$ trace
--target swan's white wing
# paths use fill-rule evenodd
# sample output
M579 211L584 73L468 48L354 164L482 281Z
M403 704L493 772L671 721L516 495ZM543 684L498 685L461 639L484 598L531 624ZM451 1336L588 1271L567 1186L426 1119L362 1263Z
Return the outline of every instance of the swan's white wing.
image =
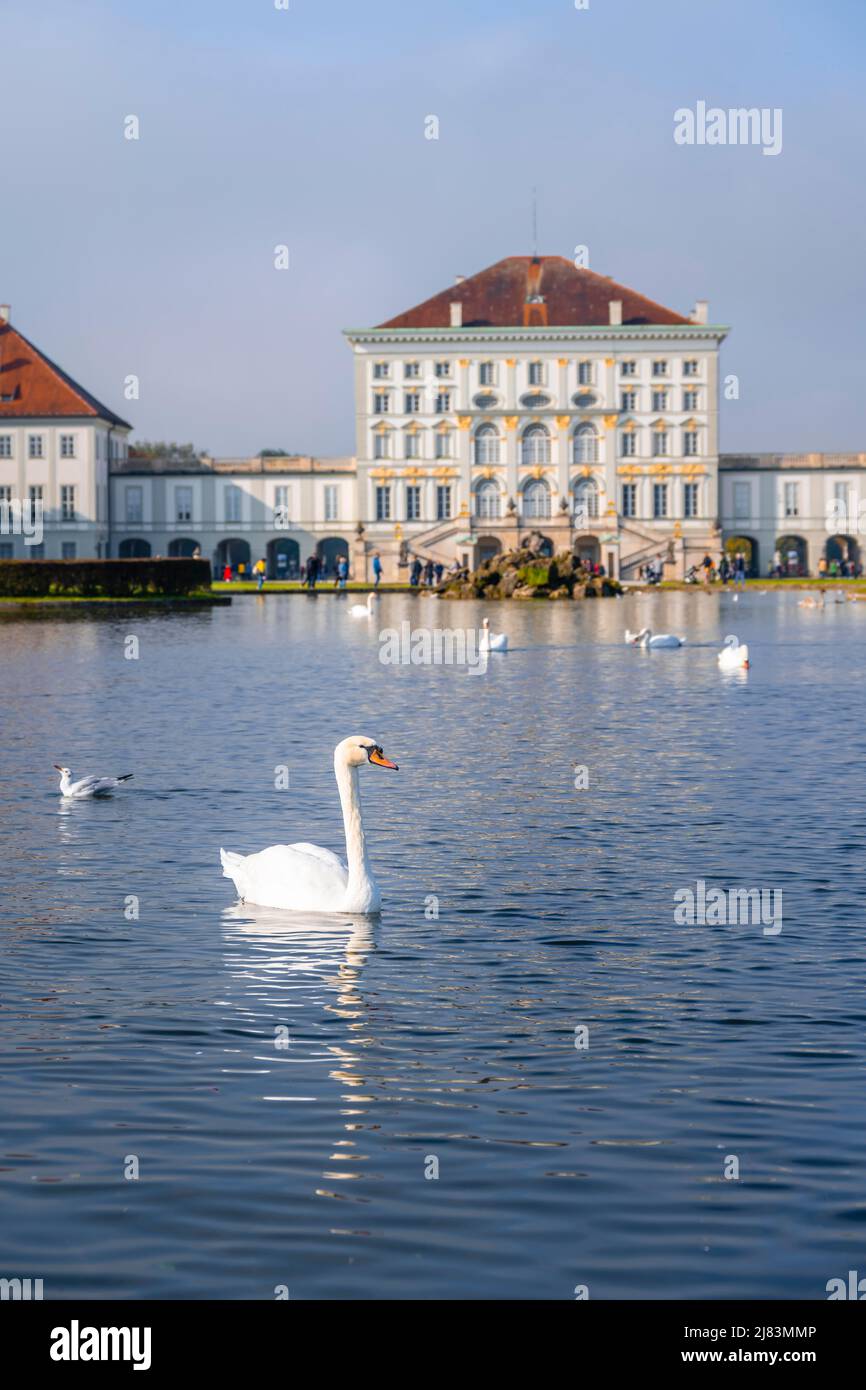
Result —
M307 844L273 846L247 857L221 851L225 876L233 880L241 897L261 906L290 910L340 911L344 900L348 881L347 870L337 856L327 849Z

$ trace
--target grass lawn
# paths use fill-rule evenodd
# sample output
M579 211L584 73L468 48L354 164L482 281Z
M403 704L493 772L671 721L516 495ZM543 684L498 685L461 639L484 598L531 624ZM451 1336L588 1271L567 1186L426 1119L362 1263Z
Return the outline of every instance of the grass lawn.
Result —
M749 579L746 583L747 589L754 591L796 589L824 589L831 590L835 588L847 589L866 595L866 576L856 579L821 579L815 578ZM645 589L654 587L666 590L676 590L720 592L726 590L733 591L735 587L731 581L725 587L719 580L707 586L700 582L693 584L688 584L680 580L666 580L655 586L642 585L630 586Z

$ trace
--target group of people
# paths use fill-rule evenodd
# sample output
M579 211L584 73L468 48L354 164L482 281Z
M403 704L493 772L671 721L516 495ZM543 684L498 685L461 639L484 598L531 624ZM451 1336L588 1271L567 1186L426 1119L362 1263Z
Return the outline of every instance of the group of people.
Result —
M426 588L440 585L444 574L444 565L440 562L435 563L429 558L425 563L416 555L413 560L410 572L410 587L417 588L423 584ZM453 568L460 568L455 560Z

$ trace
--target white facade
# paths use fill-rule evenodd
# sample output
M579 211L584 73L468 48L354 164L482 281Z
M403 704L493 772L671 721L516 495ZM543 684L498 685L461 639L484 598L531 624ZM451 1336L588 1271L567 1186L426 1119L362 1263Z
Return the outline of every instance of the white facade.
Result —
M0 508L7 503L0 520L0 559L105 557L109 552L109 459L118 461L126 457L128 429L94 418L0 418ZM27 542L40 533L35 529L41 504L41 541ZM25 524L18 523L24 507Z
M860 562L863 539L866 534L866 454L827 454L767 454L722 456L720 472L720 501L725 542L740 538L749 542L752 573L767 575L778 551L786 571L816 575L821 558Z
M457 553L470 563L536 529L549 535L554 549L575 545L616 573L627 573L676 537L682 551L704 549L716 533L718 517L718 350L725 328L691 325L494 329L483 328L350 330L347 334L355 355L358 491L367 555L376 550L397 560L410 552L449 560Z

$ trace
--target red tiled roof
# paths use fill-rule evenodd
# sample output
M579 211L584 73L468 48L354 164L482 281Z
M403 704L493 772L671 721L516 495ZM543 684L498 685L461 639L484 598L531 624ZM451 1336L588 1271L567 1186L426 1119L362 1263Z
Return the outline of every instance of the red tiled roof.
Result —
M462 327L569 326L593 326L610 325L609 301L622 301L622 324L685 325L693 321L589 269L576 268L572 262L562 256L510 256L437 294L417 306L379 325L380 329L443 328L450 326L450 304L462 302Z
M131 428L128 424L84 389L48 358L9 323L0 321L0 419L47 417L88 417L99 418L113 425Z

